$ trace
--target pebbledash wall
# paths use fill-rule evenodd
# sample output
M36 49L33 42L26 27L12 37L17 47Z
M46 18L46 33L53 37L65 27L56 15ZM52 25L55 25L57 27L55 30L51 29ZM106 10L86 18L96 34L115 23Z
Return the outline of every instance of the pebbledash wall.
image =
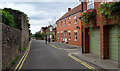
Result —
M94 36L92 36L92 37L88 34L89 30L88 28L84 28L85 31L83 33L83 53L92 53L98 55L102 58L104 59L108 59L108 58L113 60L120 61L119 57L119 53L118 53L120 49L119 46L120 48L120 38L118 37L116 37L116 35L120 35L120 25L116 25L116 24L111 22L113 21L109 19L106 20L107 22L103 24L100 24L102 20L101 16L99 15L101 14L97 14L96 17L96 25L97 26L93 27L98 29L92 31ZM96 9L100 6L101 2L94 2L94 9L98 10ZM87 11L87 2L83 2L83 11ZM96 36L95 34L96 32Z
M70 8L68 8L68 12L61 17L61 18L56 21L57 26L56 27L56 32L57 30L56 34L56 38L57 42L65 42L71 45L75 45L80 46L82 45L82 41L81 36L82 38L81 22L79 18L77 17L80 17L81 13L81 5L78 5L78 6L72 9ZM75 18L77 21L78 22L75 22ZM75 36L76 33L74 32L77 32L77 35ZM65 32L66 34L66 39L65 36ZM66 25L65 23L66 20Z

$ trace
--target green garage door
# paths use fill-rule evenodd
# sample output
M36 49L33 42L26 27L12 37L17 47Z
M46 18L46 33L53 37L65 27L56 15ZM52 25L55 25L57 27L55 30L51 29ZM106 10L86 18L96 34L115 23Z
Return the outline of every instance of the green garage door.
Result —
M90 36L90 53L91 53L95 54L100 55L100 27L99 29L93 30L92 29L92 34Z
M110 59L117 60L118 61L118 50L120 49L120 38L119 38L119 35L120 35L120 26L112 26L109 28L109 57ZM119 47L119 49L118 48ZM119 61L120 61L120 60Z

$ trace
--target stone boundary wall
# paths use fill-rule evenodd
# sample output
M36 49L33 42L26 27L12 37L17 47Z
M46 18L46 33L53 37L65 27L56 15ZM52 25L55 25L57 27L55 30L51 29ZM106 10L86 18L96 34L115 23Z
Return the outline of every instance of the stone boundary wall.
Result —
M0 71L2 70L2 23L0 23Z
M21 46L21 31L10 27L3 24L2 25L2 69L5 69L6 67L9 68L11 67L13 61L17 59L15 58L19 55L20 55L21 50L20 52Z

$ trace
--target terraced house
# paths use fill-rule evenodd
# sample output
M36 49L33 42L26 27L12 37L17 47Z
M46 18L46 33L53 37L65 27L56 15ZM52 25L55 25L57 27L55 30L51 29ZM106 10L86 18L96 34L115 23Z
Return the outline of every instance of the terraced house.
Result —
M73 45L81 46L82 45L81 36L82 38L81 34L82 30L81 32L81 22L79 18L77 17L80 17L81 13L81 5L78 5L78 6L72 9L70 8L68 8L68 12L65 14L60 18L56 21L56 26L57 24L56 28L57 32L56 35L57 33L57 39L56 37L57 42L63 42Z
M83 9L83 14L82 14L80 19L82 19L82 24L86 24L82 27L84 28L83 31L84 29L83 36L83 53L92 53L97 55L104 59L108 59L108 58L113 60L120 61L119 57L119 53L118 53L120 50L120 18L119 20L120 15L118 14L120 9L120 7L118 9L118 5L119 7L120 5L120 2L94 2L94 0L88 0L91 2L84 2L82 3ZM92 32L91 33L91 34L88 33Z

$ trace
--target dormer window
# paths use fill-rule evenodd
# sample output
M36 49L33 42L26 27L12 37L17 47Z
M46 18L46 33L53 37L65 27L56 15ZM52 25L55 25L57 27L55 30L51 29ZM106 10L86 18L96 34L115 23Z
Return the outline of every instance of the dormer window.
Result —
M94 9L94 0L87 0L87 10L92 9Z

